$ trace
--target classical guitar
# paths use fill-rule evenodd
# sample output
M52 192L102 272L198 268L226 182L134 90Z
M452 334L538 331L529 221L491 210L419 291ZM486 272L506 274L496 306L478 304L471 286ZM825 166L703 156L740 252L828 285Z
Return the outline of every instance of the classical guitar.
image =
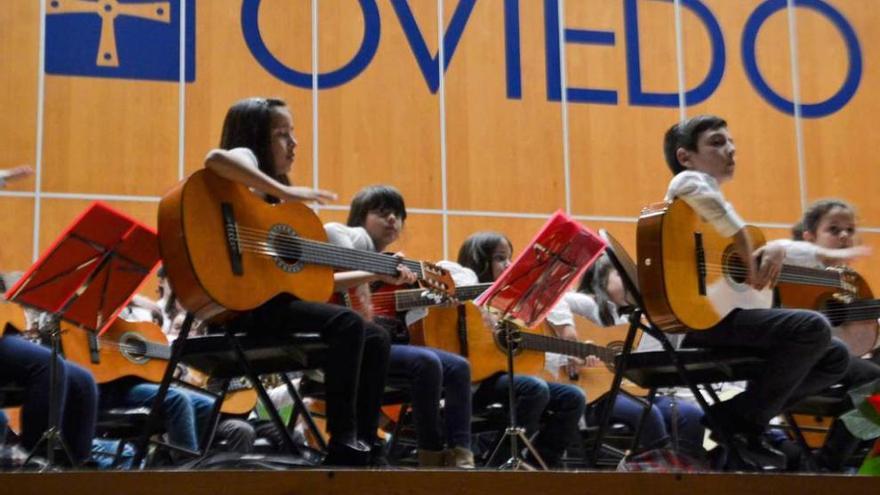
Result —
M152 322L130 322L117 318L104 334L96 338L93 333L76 327L64 321L61 322L61 345L65 358L88 369L99 384L105 383L129 376L139 377L147 381L158 383L162 380L170 355L170 347L162 330Z
M259 306L279 293L289 293L305 301L327 302L333 290L333 270L362 270L394 277L398 273L397 266L403 262L425 284L438 290L452 292L454 284L449 273L427 262L404 260L383 254L345 248L329 244L321 221L305 204L293 201L269 205L244 186L220 177L206 168L196 172L163 197L159 206L158 230L161 254L170 282L182 305L201 320L216 321Z
M149 382L159 383L163 378L171 352L167 339L161 329L152 322L130 322L117 318L104 334L98 337L87 331L75 327L64 321L61 322L61 346L66 359L88 369L99 384L110 382L128 376L138 377ZM252 388L232 385L226 395L221 411L230 414L242 414L254 408L258 396Z
M421 329L411 331L411 342L417 345L424 345L459 354L467 358L471 366L471 377L473 382L478 382L507 369L506 345L507 341L505 331L514 332L514 369L517 374L538 375L544 369L546 352L584 358L593 354L607 364L613 364L616 350L591 344L567 340L545 334L550 332L548 328L544 333L535 333L515 325L505 326L504 330L497 332L487 327L479 308L470 302L454 307L432 310L423 321Z
M561 368L554 373L546 369L541 372L540 376L549 382L573 385L582 389L590 402L597 399L610 390L614 377L614 369L605 365L596 367L585 367L578 369L576 373L572 375ZM575 326L579 341L584 341L619 352L623 347L629 327L629 323L605 327L600 326L585 318L575 315ZM640 395L645 395L649 392L624 378L620 386L631 394Z
M878 340L878 317L880 317L880 300L875 299L871 289L865 280L856 272L847 268L841 268L840 274L854 290L839 290L835 288L806 286L783 283L778 285L779 301L783 307L812 309L823 313L834 326L833 331L834 335L847 344L851 354L855 356L861 356L871 351L876 345Z
M715 325L736 308L770 308L773 302L773 292L768 288L758 291L747 285L744 266L736 251L732 238L720 236L712 225L702 220L685 201L679 199L646 208L639 218L637 229L638 276L647 314L654 325L667 332L708 329ZM783 265L778 282L825 287L837 290L852 291L850 284L836 271ZM748 231L755 249L765 243L763 233L756 227L747 226Z

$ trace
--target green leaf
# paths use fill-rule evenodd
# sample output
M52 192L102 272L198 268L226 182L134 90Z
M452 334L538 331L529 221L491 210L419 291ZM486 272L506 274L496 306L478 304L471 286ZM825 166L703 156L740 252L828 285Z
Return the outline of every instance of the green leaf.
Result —
M862 440L870 440L880 437L880 424L868 418L859 410L852 410L839 417L844 423L847 428L852 435Z
M867 475L880 476L880 456L866 457L858 472L859 475Z

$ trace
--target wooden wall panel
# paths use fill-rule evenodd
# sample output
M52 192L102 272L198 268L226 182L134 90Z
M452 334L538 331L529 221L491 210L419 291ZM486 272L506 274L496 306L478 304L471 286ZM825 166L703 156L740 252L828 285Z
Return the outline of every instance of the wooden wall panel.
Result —
M743 28L749 15L763 2L756 0L744 0L733 2L722 0L708 0L703 2L712 12L723 30L726 53L726 66L721 84L710 98L703 103L688 108L688 116L706 113L716 114L726 119L737 146L735 179L725 188L725 194L741 215L749 222L794 222L800 215L799 180L794 118L774 109L760 97L748 80L743 64L740 50ZM757 38L757 62L761 72L772 87L781 94L791 96L792 92L789 33L786 12L782 10L771 16L763 26ZM683 9L683 29L686 77L686 88L693 88L703 81L709 69L711 58L711 45L707 31L702 22L690 11Z
M627 60L623 1L612 6L601 0L591 0L586 2L566 2L566 25L570 28L609 31L615 34L615 46L593 46L568 44L566 54L569 87L616 90L618 105L572 102L568 104L572 190L572 209L574 214L595 215L637 216L642 206L662 200L668 176L662 160L662 136L666 129L678 120L679 108L637 106L632 104L628 88ZM677 93L676 54L673 8L670 3L647 1L637 1L641 60L640 69L643 92Z
M43 161L43 189L54 192L135 195L158 195L176 181L179 143L178 115L179 103L177 82L159 82L100 77L89 77L62 75L47 75L45 82ZM120 66L139 63L130 52L125 52L120 44L118 56ZM118 37L127 24L113 19L114 31ZM97 17L96 13L75 15ZM98 52L97 39L93 49Z
M546 219L534 218L513 218L466 216L450 216L449 221L449 238L448 251L450 260L455 261L463 241L473 234L480 231L495 231L504 234L511 240L514 250L514 259L521 250L537 233L542 226L546 223Z
M38 73L39 39L39 3L31 0L14 0L5 2L0 12L0 50L4 54L0 59L0 71L4 82L0 91L0 105L4 110L4 115L0 122L0 169L23 164L35 165L37 98L36 84ZM34 178L29 178L9 185L9 189L18 190L34 190Z
M409 213L405 226L400 239L388 248L393 252L403 252L407 258L416 260L435 261L442 259L442 216L433 214L419 214ZM348 211L334 210L322 210L319 215L324 223L333 222L346 223Z
M440 120L438 95L430 93L391 2L377 2L381 23L381 37L374 56L361 74L342 86L321 91L319 98L320 185L340 193L340 203L346 204L358 190L369 184L390 183L400 189L412 207L425 208L440 208L442 204L440 154ZM319 3L319 61L322 74L333 71L348 63L357 51L365 32L364 19L358 3L350 0L325 0ZM437 7L435 1L407 2L428 50L433 55L437 50Z
M0 211L8 212L0 223L0 238L4 239L0 245L0 272L19 270L24 270L30 266L32 257L34 214L34 202L32 198L0 197Z
M313 171L312 128L313 126L311 89L292 86L271 75L259 63L249 49L242 34L241 16L242 4L241 0L213 0L198 2L198 13L196 18L197 76L195 82L188 84L186 90L186 141L185 160L187 173L203 167L205 154L219 145L224 117L229 107L240 99L253 96L282 98L288 103L294 118L294 131L298 144L291 178L295 184L312 186ZM264 0L260 4L258 20L260 31L266 46L281 63L298 71L311 72L312 58L311 1Z
M462 210L551 213L564 205L564 182L561 103L548 101L546 87L544 12L543 2L519 2L522 85L522 99L508 99L506 92L504 16L503 2L477 2L447 73L446 83L447 163L449 188L448 201L449 209ZM449 11L457 2L446 2L448 19Z
M803 127L808 197L810 201L825 197L841 197L854 203L858 208L863 226L880 227L880 200L877 196L880 179L874 144L880 140L880 128L875 121L880 109L880 94L877 90L880 79L877 48L880 41L880 33L875 28L880 21L880 11L874 2L861 0L831 2L857 34L862 52L862 75L857 92L844 108L825 117L804 119ZM841 89L849 69L847 46L842 35L829 20L812 9L796 8L800 81L804 103L816 103L826 101Z

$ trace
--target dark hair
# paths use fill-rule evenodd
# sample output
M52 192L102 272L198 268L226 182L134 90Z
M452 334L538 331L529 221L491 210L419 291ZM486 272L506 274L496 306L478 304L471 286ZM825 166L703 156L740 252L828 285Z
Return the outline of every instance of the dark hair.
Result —
M679 161L677 157L677 150L680 148L693 151L697 151L697 145L700 134L708 130L716 130L727 126L726 120L713 115L700 115L676 124L669 128L664 137L664 153L667 164L674 176L687 169Z
M802 220L795 223L791 228L791 235L793 240L800 241L804 240L804 224Z
M597 306L600 322L604 326L610 326L616 324L610 299L607 290L608 281L614 267L609 257L603 253L588 269L582 278L577 290L579 292L593 296Z
M407 213L404 200L401 194L395 187L388 185L371 185L360 190L352 200L347 221L347 226L363 226L366 220L367 214L371 211L391 210L402 222L406 220Z
M473 234L464 241L461 246L458 255L458 263L463 266L471 269L477 274L479 282L484 283L493 281L493 277L491 264L493 254L499 245L506 243L513 250L511 241L504 235L497 232L486 231Z
M806 208L801 221L803 232L809 232L815 234L822 218L833 209L837 207L847 210L855 214L855 209L851 204L844 200L835 198L829 198L816 201Z
M220 148L228 150L240 147L248 148L253 151L257 159L259 169L267 175L284 184L289 185L289 178L285 175L279 176L275 174L271 145L271 129L273 113L277 108L286 107L286 103L282 99L253 97L241 100L232 105L227 112L223 126L220 144Z

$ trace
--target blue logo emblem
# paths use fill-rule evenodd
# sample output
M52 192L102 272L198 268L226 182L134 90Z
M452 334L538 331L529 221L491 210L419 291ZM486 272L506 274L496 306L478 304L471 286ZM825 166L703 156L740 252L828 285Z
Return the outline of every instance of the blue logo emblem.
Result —
M186 2L185 51L185 81L192 82L195 78L195 0L46 0L46 37L45 70L50 74L166 81L180 81L180 42L181 2Z

